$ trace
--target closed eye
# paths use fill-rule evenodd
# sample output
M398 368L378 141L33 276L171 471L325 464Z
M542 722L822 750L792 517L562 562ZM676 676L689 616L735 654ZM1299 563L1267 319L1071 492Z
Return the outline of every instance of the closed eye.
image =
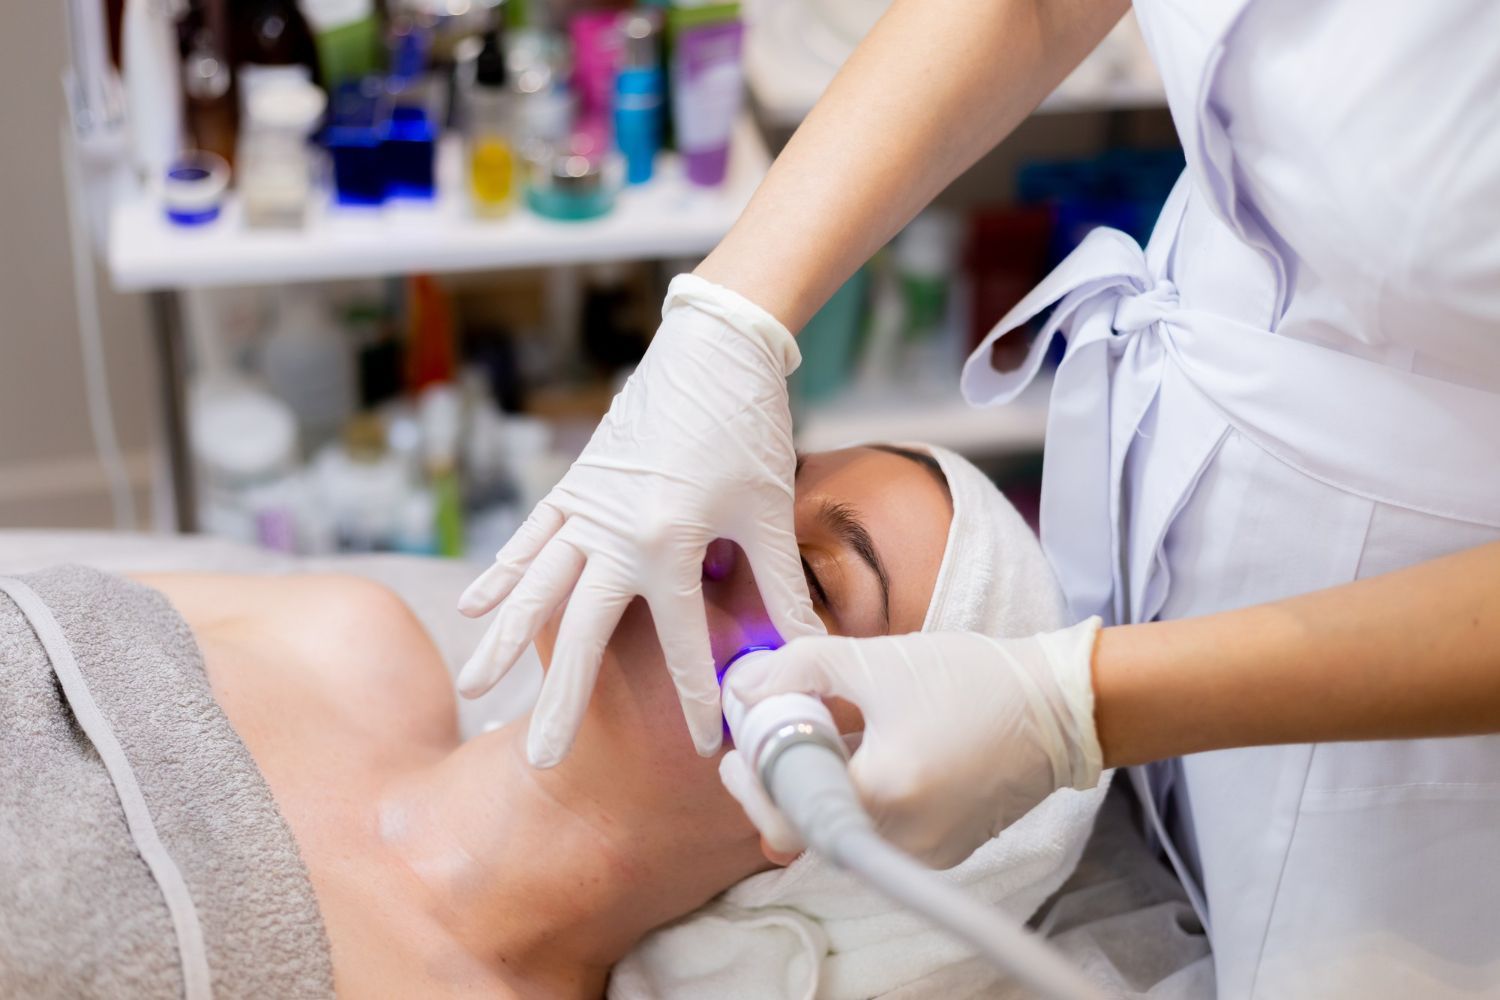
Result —
M827 593L820 581L805 558L800 558L807 584L817 603L820 607L829 608L829 601Z

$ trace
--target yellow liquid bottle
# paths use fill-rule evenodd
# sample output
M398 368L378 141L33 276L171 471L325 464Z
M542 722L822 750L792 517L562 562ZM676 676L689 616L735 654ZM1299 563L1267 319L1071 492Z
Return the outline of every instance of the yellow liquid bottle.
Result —
M469 183L472 206L475 213L483 217L501 216L509 212L517 198L517 160L511 136L513 130L511 97L507 82L507 70L502 40L497 28L485 33L481 49L476 58L472 83L467 87L465 105L467 120Z
M515 202L516 186L515 154L511 145L503 136L491 133L476 136L472 142L470 152L470 171L471 193L476 213L488 217L503 215L509 211Z

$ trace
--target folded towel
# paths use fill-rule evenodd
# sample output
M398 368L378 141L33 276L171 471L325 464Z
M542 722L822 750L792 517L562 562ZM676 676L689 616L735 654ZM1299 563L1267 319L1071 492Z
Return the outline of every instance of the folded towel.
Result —
M191 631L163 596L150 589L91 569L69 566L0 581L0 794L0 996L38 998L202 997L333 997L333 979L327 939L313 891L296 846L253 759L215 702Z
M1003 975L973 960L969 949L810 852L786 868L754 875L688 916L651 934L613 970L608 996L622 1000L651 997L780 998L843 998L992 995L1005 987ZM1062 626L1062 595L1032 531L991 481L967 461L941 447L906 445L933 455L943 471L953 500L953 520L923 631L978 631L995 636L1020 636ZM1027 920L1076 866L1109 783L1107 778L1091 791L1058 791L943 877L1019 920Z

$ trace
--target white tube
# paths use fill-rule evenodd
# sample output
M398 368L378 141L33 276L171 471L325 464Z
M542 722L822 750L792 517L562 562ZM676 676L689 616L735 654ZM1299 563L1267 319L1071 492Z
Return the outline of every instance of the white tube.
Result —
M176 4L168 0L127 0L123 11L122 40L122 60L133 162L148 186L160 183L169 164L182 150L182 94L180 60L178 55L174 17Z

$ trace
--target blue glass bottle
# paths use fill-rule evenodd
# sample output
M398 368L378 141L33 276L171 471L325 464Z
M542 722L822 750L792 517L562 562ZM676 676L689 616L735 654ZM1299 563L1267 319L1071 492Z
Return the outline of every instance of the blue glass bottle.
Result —
M387 180L387 198L431 200L435 193L435 158L438 128L431 110L430 82L426 73L430 40L426 30L412 21L397 27L393 39L390 76L387 84L391 99L389 114L384 123L381 136L382 153Z
M336 202L342 205L369 206L382 204L386 196L387 180L382 147L383 125L383 88L378 78L368 78L363 81L341 85L335 91L324 140L332 161Z

